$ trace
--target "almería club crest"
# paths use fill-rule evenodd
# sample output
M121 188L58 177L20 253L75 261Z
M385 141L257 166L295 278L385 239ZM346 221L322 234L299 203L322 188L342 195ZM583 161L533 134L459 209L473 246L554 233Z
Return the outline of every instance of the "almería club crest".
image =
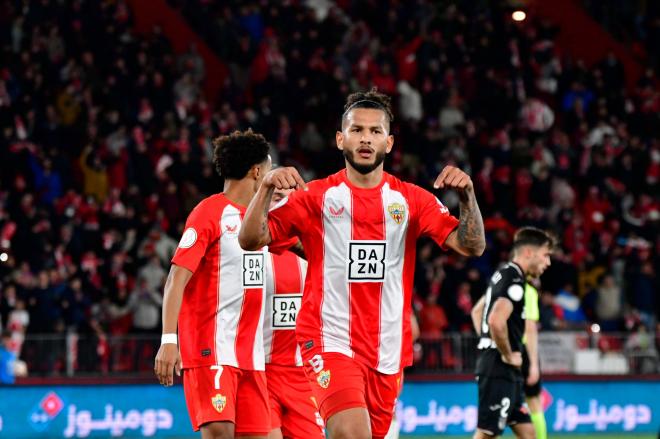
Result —
M216 394L215 396L211 398L214 409L219 413L221 413L224 409L226 405L226 397L220 394Z
M397 224L401 224L403 221L405 217L405 207L402 205L397 203L393 203L388 206L388 211L390 215L394 220Z
M325 389L327 389L329 385L331 375L329 370L324 370L319 373L317 377L317 381L319 385L320 386Z

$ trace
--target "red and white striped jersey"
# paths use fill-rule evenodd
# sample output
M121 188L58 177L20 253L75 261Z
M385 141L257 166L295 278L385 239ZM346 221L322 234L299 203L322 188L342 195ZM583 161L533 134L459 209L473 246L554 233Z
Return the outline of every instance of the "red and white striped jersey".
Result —
M179 341L183 367L188 368L213 365L227 365L249 370L265 370L263 343L263 314L265 287L265 265L268 254L266 248L253 252L243 251L238 242L238 235L246 208L231 202L223 193L209 197L200 202L190 214L186 222L185 230L171 262L194 272L185 289L178 322Z
M438 199L426 190L385 173L382 182L375 188L366 189L353 186L343 170L327 178L310 182L307 191L296 191L269 212L269 228L273 244L297 235L301 240L309 263L305 284L302 307L298 315L296 329L297 340L302 349L320 348L324 352L338 352L354 358L386 375L397 373L412 361L412 343L410 323L411 302L417 239L421 236L429 236L442 246L458 221Z
M300 350L295 337L296 320L302 301L304 280L308 263L291 252L286 252L280 255L270 254L266 264L266 299L264 319L264 349L266 357L266 363L287 366L302 366L302 360Z

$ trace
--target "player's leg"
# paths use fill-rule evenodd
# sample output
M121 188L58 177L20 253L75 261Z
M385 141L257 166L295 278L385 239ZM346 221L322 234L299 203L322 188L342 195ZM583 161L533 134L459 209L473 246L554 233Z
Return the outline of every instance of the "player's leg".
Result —
M369 413L365 407L355 407L339 411L331 415L326 422L328 437L330 439L372 439L370 424Z
M271 439L283 439L283 434L281 428L282 425L283 407L279 396L283 394L281 390L281 381L277 370L273 370L271 365L266 365L266 371L267 387L269 400L270 416L270 425L271 429L268 438Z
M397 419L395 414L392 419L392 421L389 430L386 435L384 439L399 439L399 435L400 425Z
M236 411L235 399L236 391L236 377L231 368L220 366L207 366L184 370L184 392L188 409L193 427L195 431L201 431L202 439L230 439L234 437L234 423Z
M281 430L284 439L295 439L299 438L310 439L321 439L325 437L324 430L324 424L317 407L316 400L312 395L311 387L302 367L291 367L281 366L274 369L278 372L276 377L273 381L270 374L268 376L269 393L272 399L271 386L271 380L273 384L273 391L277 392L282 403ZM273 406L271 403L271 412Z
M201 435L202 439L233 439L235 434L235 427L233 423L228 421L223 421L221 422L212 422L205 424L200 427Z
M540 396L541 392L541 380L539 379L533 386L525 385L524 390L530 413L530 417L535 430L537 439L547 439L547 429L545 417Z
M473 439L494 439L498 437L500 436L491 435L490 433L489 433L485 431L478 428L477 429L473 435Z
M529 407L531 420L535 430L537 439L547 439L547 427L544 413L543 408L541 401L540 395L536 394L538 395L532 396L527 396L527 402Z
M508 423L518 439L535 439L536 437L535 431L529 413L529 409L525 401L524 389L524 385L522 378L514 384L515 392L511 400L511 407L508 419Z
M547 429L546 422L542 405L540 398L541 388L541 381L540 377L534 385L527 385L527 380L529 373L529 358L526 350L523 350L523 359L522 370L524 382L524 392L530 413L530 417L535 430L536 436L537 439L547 439Z
M367 378L367 407L369 412L372 435L373 439L384 439L390 429L394 413L396 401L400 393L402 382L402 372L390 375L381 373L375 370L364 367Z
M530 422L526 423L523 423L511 425L511 428L518 439L535 439L536 436L533 424Z
M516 391L516 387L514 382L507 380L483 375L478 377L478 412L477 429L474 434L473 439L491 439L500 436L506 426L512 404L515 400Z
M266 373L262 371L240 370L240 376L238 380L236 407L236 436L245 439L267 439L271 429L271 421L266 377Z
M345 355L337 353L321 353L317 351L303 351L303 362L305 374L311 386L313 396L317 402L321 416L325 422L329 438L336 439L350 438L355 439L371 439L371 433L369 417L365 395L366 385L366 378L359 363Z

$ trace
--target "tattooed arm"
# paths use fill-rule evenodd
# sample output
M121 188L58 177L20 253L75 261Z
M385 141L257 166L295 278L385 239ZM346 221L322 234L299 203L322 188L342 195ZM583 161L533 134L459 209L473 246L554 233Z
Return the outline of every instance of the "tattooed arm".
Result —
M479 256L483 254L486 245L483 221L477 202L472 181L468 175L459 169L451 166L445 167L436 180L434 186L436 188L452 188L458 191L460 201L459 205L460 209L459 224L456 230L450 233L445 242L445 245L466 256Z

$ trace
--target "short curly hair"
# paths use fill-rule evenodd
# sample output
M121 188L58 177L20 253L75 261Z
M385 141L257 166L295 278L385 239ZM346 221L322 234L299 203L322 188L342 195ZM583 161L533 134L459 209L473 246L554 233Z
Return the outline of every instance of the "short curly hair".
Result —
M260 164L267 160L269 151L269 144L263 135L253 132L250 128L245 131L235 131L228 135L221 136L213 140L214 152L213 163L218 174L226 179L241 179L245 177L252 166Z
M346 103L344 107L344 112L342 116L342 123L344 122L349 112L354 109L359 108L364 108L379 109L385 113L390 123L394 121L394 116L391 107L391 99L388 95L378 92L377 88L373 87L372 89L366 92L359 92L353 93L347 97Z

